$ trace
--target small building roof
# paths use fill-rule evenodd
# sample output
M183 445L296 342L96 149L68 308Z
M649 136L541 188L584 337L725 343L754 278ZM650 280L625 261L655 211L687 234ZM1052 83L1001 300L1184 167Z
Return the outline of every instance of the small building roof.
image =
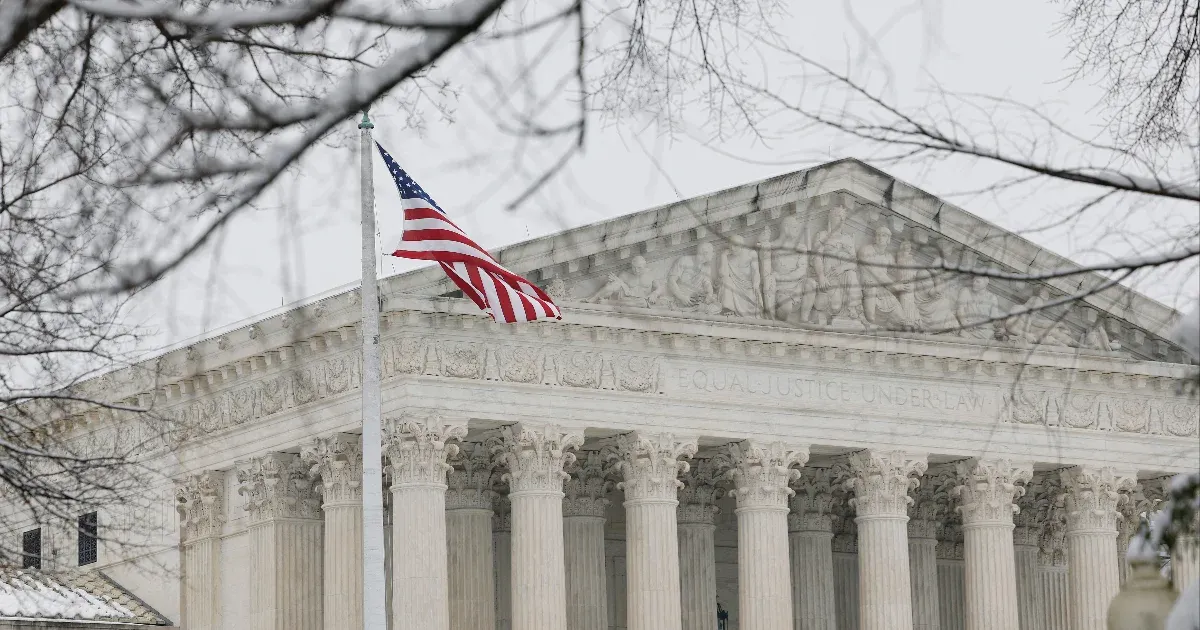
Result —
M145 603L98 570L69 570L53 572L0 566L0 620L18 619L107 622L157 626L171 626L171 622Z

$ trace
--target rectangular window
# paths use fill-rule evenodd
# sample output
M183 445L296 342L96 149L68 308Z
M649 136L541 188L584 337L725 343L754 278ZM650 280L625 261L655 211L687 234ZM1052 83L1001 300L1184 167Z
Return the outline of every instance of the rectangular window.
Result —
M97 512L90 512L79 517L78 524L78 566L84 566L97 562L97 529L98 525Z
M42 563L42 547L41 532L40 528L37 528L23 532L22 541L22 564L23 568L41 569Z

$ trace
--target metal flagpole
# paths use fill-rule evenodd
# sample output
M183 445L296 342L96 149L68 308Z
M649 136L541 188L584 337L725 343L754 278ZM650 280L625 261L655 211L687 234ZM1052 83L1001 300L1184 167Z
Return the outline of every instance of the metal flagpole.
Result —
M362 277L361 286L363 361L362 393L363 447L363 630L386 630L386 616L382 484L381 409L379 335L380 306L376 273L376 232L373 199L372 162L374 150L371 131L374 127L365 110L360 124L361 194Z

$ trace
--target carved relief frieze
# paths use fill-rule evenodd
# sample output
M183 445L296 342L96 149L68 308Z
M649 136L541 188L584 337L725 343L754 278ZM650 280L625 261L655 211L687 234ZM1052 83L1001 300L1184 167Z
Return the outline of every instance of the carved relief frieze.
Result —
M1200 410L1193 404L1180 400L1152 398L1132 393L1124 394L1106 394L1082 391L1074 388L1059 392L1019 383L1003 393L1001 419L1009 423L1111 431L1125 433L1141 433L1185 437L1196 437L1200 423Z

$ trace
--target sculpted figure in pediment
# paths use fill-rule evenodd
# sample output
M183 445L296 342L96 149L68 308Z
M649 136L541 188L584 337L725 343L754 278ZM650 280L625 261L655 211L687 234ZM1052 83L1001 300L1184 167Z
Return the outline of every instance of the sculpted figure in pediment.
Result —
M711 243L706 242L698 246L695 255L679 257L669 270L665 286L662 290L653 292L651 302L675 309L713 314L720 312L721 306L717 299L716 287L713 278L715 258L715 249Z
M733 236L730 240L730 247L722 253L718 274L718 297L722 312L748 317L762 317L763 311L761 292L761 272L758 254L754 249L747 246L743 236Z
M761 251L765 316L783 321L798 321L807 322L811 315L816 298L817 283L810 275L808 252L808 244L799 218L793 215L785 218L781 223L778 238L768 240Z
M1102 323L1097 322L1092 328L1085 332L1082 341L1082 347L1096 350L1111 351L1114 349L1110 338Z
M876 228L874 241L859 250L859 275L863 283L863 313L867 322L875 326L902 330L917 328L919 323L913 293L913 284L916 270L896 268L896 260L888 251L892 232L883 226ZM906 241L907 251L907 264L912 264L911 246Z
M813 250L817 255L812 260L818 289L817 297L813 309L819 313L820 324L827 324L836 318L848 318L855 321L860 320L862 308L861 286L856 265L857 255L855 242L846 220L846 209L840 206L835 206L830 209L828 228L818 233L814 239Z
M1001 313L996 298L988 289L990 281L987 276L975 276L970 285L961 289L957 297L956 314L959 325L963 327L960 331L960 336L979 339L991 339L995 337L997 327L990 323L981 323L996 317Z
M937 269L942 265L942 257L936 255L930 269L917 271L913 296L920 320L922 330L934 332L948 332L958 326L953 299L954 288Z
M620 274L610 274L605 284L597 291L581 301L591 303L597 303L644 307L648 307L655 296L657 283L653 273L649 270L647 260L638 254L631 259L630 271Z
M1050 289L1044 285L1039 287L1031 298L1017 309L1032 311L1011 318L1007 324L1007 329L1014 341L1037 345L1052 345L1074 347L1079 345L1067 327L1060 322L1047 316L1041 309L1050 301Z

